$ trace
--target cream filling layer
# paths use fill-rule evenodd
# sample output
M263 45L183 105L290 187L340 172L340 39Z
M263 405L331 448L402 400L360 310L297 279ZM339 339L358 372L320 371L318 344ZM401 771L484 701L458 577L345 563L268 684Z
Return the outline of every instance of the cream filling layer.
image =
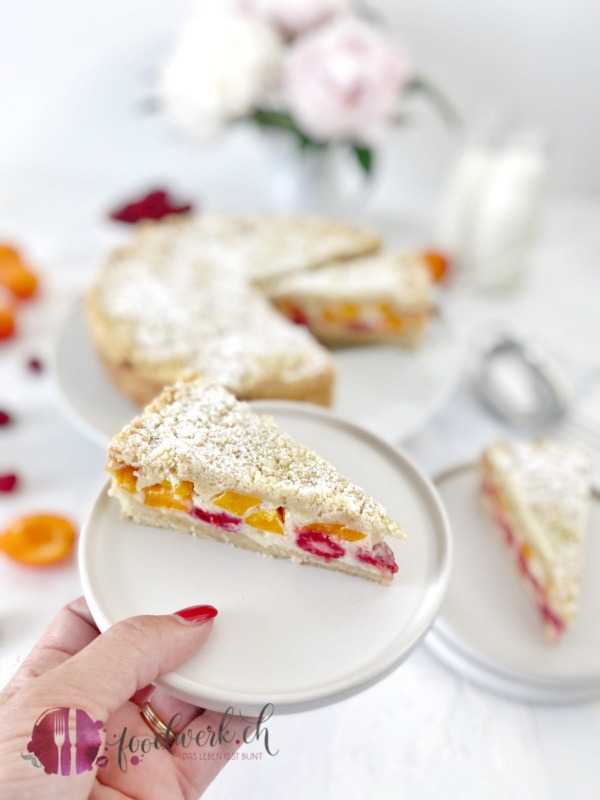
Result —
M566 625L566 621L552 603L549 591L550 578L541 560L536 557L528 540L519 532L519 526L515 524L501 492L491 478L488 471L484 469L484 476L481 489L484 500L490 511L493 520L504 536L507 545L513 551L519 571L526 582L541 615L545 626L549 632L550 638L555 640L563 631Z
M287 550L294 561L300 561L304 551L328 563L333 561L346 564L369 573L391 578L397 569L393 553L387 544L374 541L366 535L358 541L350 541L319 531L320 522L306 514L284 511L281 515L282 532L278 533L249 525L244 518L255 512L276 512L279 507L261 500L243 515L237 515L214 503L215 495L214 489L201 489L196 485L186 493L185 499L178 497L178 485L164 491L164 503L159 491L159 498L151 497L144 491L161 484L156 475L136 470L134 491L120 484L113 473L110 494L118 498L133 500L141 506L150 506L167 517L174 514L182 518L189 517L196 521L218 528L225 541L235 543L235 537L242 535L254 543L259 549L271 544L280 550ZM171 496L177 505L169 505ZM332 524L343 524L337 521Z
M421 329L426 323L428 316L428 308L408 310L386 302L350 303L327 304L319 301L302 298L297 300L283 300L276 301L277 308L294 322L305 325L314 331L345 333L358 333L388 335L410 333Z

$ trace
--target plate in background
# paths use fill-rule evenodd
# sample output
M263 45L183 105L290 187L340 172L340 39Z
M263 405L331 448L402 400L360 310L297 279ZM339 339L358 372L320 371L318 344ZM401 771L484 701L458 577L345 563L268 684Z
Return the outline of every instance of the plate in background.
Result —
M207 645L189 661L158 682L169 691L200 706L222 711L231 705L247 714L257 714L266 703L273 703L278 714L300 711L334 702L354 694L380 680L405 659L426 633L442 602L450 567L451 547L447 518L434 489L407 457L362 429L334 417L330 412L303 404L270 402L252 404L259 411L268 413L297 440L311 447L384 504L391 516L401 521L409 539L388 541L397 556L399 571L389 587L360 578L265 557L249 551L213 541L196 539L180 532L147 527L120 518L117 501L102 491L81 536L79 561L84 593L100 630L128 616L146 613L168 613L199 602L214 604L220 612Z
M600 528L600 500L593 495L589 532L585 544L585 556L579 617L556 645L546 644L538 613L523 587L510 553L481 505L476 467L470 463L447 471L434 479L448 514L454 535L455 555L448 590L438 618L425 642L445 663L479 685L513 699L546 702L572 702L600 695L600 565L600 537L592 534Z
M462 371L463 349L455 330L443 317L437 316L431 322L421 348L415 351L389 346L369 346L339 350L333 353L337 369L336 389L333 410L339 415L391 441L400 441L411 436L424 426L447 402L455 388ZM138 409L118 392L109 380L94 350L85 320L82 304L78 303L65 318L55 344L53 370L58 397L67 416L87 435L104 447L117 432L136 415Z

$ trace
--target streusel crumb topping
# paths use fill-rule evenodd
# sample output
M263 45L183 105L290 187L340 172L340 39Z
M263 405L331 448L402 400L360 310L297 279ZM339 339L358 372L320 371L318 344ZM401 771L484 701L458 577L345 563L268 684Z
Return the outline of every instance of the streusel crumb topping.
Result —
M418 255L407 253L403 254L383 254L353 260L348 263L326 266L319 269L286 275L275 281L269 289L269 294L274 297L291 296L337 300L365 302L382 299L393 302L409 310L427 307L432 283L427 265Z
M403 536L399 525L388 517L383 507L313 451L295 442L268 417L256 414L248 404L239 402L220 385L187 375L174 386L168 388L137 418L114 438L109 453L109 466L124 463L154 473L158 479L188 480L214 491L231 490L260 496L264 500L302 514L309 511L314 520L339 521L361 530L374 541L379 541L384 535Z

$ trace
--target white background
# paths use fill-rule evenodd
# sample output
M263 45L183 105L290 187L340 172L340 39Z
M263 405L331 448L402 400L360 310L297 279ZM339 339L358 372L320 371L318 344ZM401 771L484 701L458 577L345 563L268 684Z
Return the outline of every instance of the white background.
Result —
M166 134L159 118L141 115L139 105L165 50L190 7L190 0L106 0L100 3L83 3L78 0L1 0L0 11L0 167L21 164L57 164L62 169L93 168L99 171L148 177L192 172L200 182L210 186L214 175L227 169L233 154L260 161L260 154L238 142L194 154ZM504 113L517 124L539 126L548 131L552 165L551 186L560 191L588 193L600 191L600 93L597 88L600 75L600 7L595 0L452 0L368 0L390 21L393 32L410 46L416 67L436 82L453 101L467 126L492 110ZM462 133L447 131L427 105L419 101L412 105L416 124L394 139L387 162L390 183L402 196L437 187Z

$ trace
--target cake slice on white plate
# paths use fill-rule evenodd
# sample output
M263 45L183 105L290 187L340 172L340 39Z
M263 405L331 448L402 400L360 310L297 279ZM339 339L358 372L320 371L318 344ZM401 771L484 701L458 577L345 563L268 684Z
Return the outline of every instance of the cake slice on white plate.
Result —
M532 598L539 611L548 640L554 643L574 620L578 610L584 543L590 503L590 454L585 448L546 440L527 441L498 441L484 450L480 459L481 490L485 503L494 521L514 555L517 567Z
M291 274L270 282L268 292L276 307L293 321L306 325L321 342L331 345L341 345L375 343L390 343L414 347L419 344L431 313L431 296L432 282L429 268L421 255L409 253L381 254Z
M404 537L399 525L387 515L383 507L316 453L294 441L268 417L261 416L216 383L187 374L176 385L169 387L113 439L109 452L107 468L111 476L110 494L118 499L123 515L139 523L184 531L197 537L217 540L274 556L343 572L389 584L398 568L385 536Z

